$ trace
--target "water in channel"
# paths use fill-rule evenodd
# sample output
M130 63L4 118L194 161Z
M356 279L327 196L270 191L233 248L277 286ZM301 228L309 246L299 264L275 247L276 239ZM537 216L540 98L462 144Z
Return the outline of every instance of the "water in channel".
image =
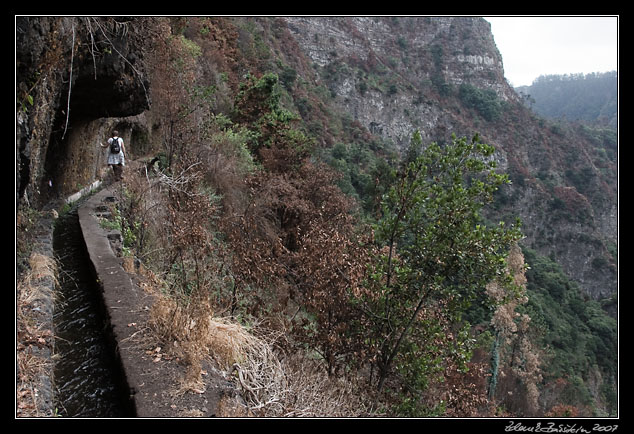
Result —
M72 211L59 219L54 232L54 247L61 271L59 275L59 285L54 317L56 339L55 346L55 363L54 374L56 389L56 410L62 417L126 417L126 407L122 404L117 362L107 340L106 324L103 318L100 297L81 232L77 212Z

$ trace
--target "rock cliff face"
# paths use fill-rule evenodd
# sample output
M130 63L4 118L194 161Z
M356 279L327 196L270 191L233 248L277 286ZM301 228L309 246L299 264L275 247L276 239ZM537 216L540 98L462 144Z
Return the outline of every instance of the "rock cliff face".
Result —
M134 44L134 30L138 31L130 20L119 20L70 17L17 17L16 22L16 74L17 78L16 137L16 167L17 201L30 201L33 205L41 206L51 197L70 194L93 181L104 167L105 158L98 142L106 140L114 127L120 128L124 139L130 139L133 123L121 119L141 113L148 108L147 88L149 83L144 81L140 59L141 51Z
M616 292L616 260L613 254L617 244L617 193L616 160L599 156L607 150L575 129L549 124L537 118L522 106L518 96L505 80L502 59L493 39L489 23L478 17L361 17L319 18L287 17L286 22L289 30L330 91L334 104L373 134L402 148L407 147L414 129L419 129L425 142L449 140L450 134L469 135L478 132L497 149L496 156L500 169L509 173L514 185L499 197L491 219L513 215L521 217L526 238L524 244L556 259L573 279L593 298L607 297Z
M420 129L424 139L436 140L438 130L451 130L455 122L451 110L444 104L436 104L437 94L465 83L481 88L493 90L503 100L516 100L517 96L504 79L502 60L493 40L489 23L482 19L458 17L388 18L361 17L321 18L298 18L288 17L286 21L291 32L317 68L321 68L336 102L370 131L401 146L408 145L413 129Z

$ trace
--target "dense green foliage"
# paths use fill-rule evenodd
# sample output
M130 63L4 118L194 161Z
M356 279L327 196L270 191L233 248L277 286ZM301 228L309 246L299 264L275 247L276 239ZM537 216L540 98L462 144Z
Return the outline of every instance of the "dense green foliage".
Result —
M463 104L468 107L474 109L487 121L493 121L499 118L502 112L503 106L495 91L491 89L481 89L466 83L460 85L458 95Z
M338 181L338 185L345 194L356 199L364 215L374 215L380 209L380 199L394 180L394 171L389 162L382 154L392 155L396 161L395 155L387 149L376 152L359 143L353 143L349 144L337 143L323 155L323 159L332 167L340 173L341 177Z
M608 384L615 384L617 374L618 340L618 322L604 311L600 302L584 297L576 284L566 277L559 265L547 257L539 256L535 251L524 249L525 259L530 268L526 273L529 301L526 308L539 331L541 344L546 349L548 361L545 365L544 371L546 383L563 377L571 384L564 398L569 405L591 405L590 393L586 381L592 370L597 368ZM606 393L605 399L610 403L612 410L616 410L612 395Z

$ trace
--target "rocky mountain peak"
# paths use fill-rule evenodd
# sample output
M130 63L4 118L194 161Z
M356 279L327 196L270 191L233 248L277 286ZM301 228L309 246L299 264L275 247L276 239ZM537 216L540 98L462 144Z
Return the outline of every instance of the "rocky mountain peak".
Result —
M492 90L502 100L516 100L517 96L504 78L502 58L494 42L489 23L481 18L463 17L286 17L286 22L291 33L316 67L325 71L324 76L331 93L346 112L372 132L403 146L408 143L411 132L418 127L426 139L434 139L432 131L441 126L443 115L432 103L442 93L466 84L482 89Z

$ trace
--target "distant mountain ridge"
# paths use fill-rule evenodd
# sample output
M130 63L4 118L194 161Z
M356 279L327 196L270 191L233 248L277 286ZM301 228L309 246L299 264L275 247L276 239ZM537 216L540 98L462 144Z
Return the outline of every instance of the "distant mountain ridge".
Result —
M601 73L554 75L544 75L539 77L529 86L522 86L514 89L524 97L524 101L538 114L547 118L581 121L595 125L606 126L616 128L617 124L618 104L618 76L616 71Z

